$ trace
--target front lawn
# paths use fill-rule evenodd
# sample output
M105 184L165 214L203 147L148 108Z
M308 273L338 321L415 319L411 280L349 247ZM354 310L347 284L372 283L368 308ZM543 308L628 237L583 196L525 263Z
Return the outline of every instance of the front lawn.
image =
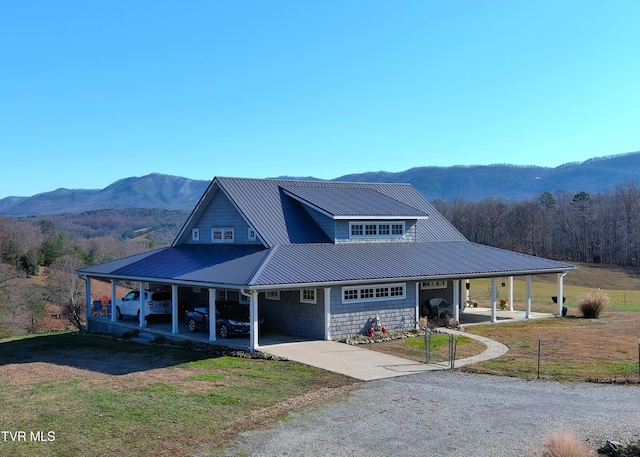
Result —
M0 436L0 455L27 456L173 456L212 452L245 430L265 425L293 409L327 399L346 391L355 384L352 379L293 362L213 355L184 349L138 344L90 335L58 334L0 342L0 423L5 434Z

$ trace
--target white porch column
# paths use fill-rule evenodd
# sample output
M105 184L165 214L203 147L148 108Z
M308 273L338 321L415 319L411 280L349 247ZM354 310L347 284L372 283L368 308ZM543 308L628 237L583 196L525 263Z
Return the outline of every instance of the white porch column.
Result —
M178 334L179 332L178 327L178 323L180 318L179 314L178 301L178 285L171 285L172 309L172 334Z
M526 280L526 307L525 318L529 319L531 316L531 308L532 286L532 277L531 275L527 275Z
M117 319L116 312L117 291L116 282L115 280L111 280L111 322L116 322Z
M509 280L509 303L510 311L514 310L513 304L514 300L514 277L510 275Z
M419 331L420 319L420 302L419 304L420 296L420 281L417 281L415 285L416 292L415 295L415 329Z
M465 281L465 304L467 304L469 302L470 298L470 281L471 280L467 279Z
M328 288L324 288L324 303L325 325L325 332L324 339L328 341L331 340L331 331L330 333L331 325L331 311L330 302L331 298L330 296L331 288L327 287Z
M491 278L491 322L496 322L497 320L496 308L497 306L497 289L496 278Z
M216 320L216 288L210 288L209 291L209 341L215 342L216 340L217 325Z
M144 282L140 282L139 285L139 299L140 303L139 322L139 327L144 329L147 325L146 317L146 312L144 300L144 293L145 291L144 286Z
M86 277L85 282L85 331L89 331L89 320L91 313L92 306L91 291L91 277Z
M459 322L460 316L460 290L461 280L453 280L453 297L454 315L454 319Z
M250 300L250 352L253 353L259 348L259 338L258 331L259 333L258 304L258 292L252 290Z
M562 316L563 300L563 283L564 277L566 273L558 273L557 275L558 287L557 299L558 311L558 317Z

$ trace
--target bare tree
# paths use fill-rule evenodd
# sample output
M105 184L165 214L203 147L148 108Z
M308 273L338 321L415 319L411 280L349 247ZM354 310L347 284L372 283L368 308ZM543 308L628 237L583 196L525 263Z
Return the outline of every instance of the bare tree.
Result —
M65 255L55 260L47 271L45 281L48 294L48 301L62 305L62 313L79 331L84 331L85 315L84 284L83 280L78 277L75 271L83 266L82 262L75 257L69 255Z
M13 265L0 264L0 337L4 337L35 332L40 329L44 316L44 310L41 287L24 282L24 274Z

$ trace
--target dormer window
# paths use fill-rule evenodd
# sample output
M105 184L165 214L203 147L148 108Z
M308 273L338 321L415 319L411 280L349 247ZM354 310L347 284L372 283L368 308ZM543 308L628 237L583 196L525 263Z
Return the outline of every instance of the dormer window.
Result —
M403 237L405 230L405 226L404 222L375 222L350 222L350 238L392 238Z
M200 237L200 235L199 228L193 228L192 231L192 241L199 241Z
M217 243L234 243L234 230L231 228L212 228L212 242Z

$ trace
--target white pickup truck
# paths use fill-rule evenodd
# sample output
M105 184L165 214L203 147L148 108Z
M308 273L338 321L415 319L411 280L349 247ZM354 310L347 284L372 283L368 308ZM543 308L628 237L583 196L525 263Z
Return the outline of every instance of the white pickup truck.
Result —
M153 316L163 315L168 316L171 312L171 293L168 291L144 291L143 303L145 307L145 316L155 315ZM120 320L125 316L134 316L139 318L140 308L140 290L132 290L124 296L121 300L117 300L115 307L116 319Z

